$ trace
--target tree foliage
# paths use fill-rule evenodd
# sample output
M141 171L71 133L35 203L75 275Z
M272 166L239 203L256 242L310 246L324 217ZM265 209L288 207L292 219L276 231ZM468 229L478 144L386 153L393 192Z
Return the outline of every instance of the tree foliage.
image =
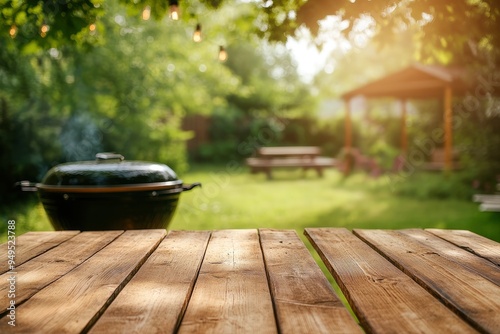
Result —
M251 19L252 31L257 35L273 41L284 41L299 27L303 25L307 27L314 33L318 32L320 21L330 15L337 15L350 25L342 32L348 37L357 20L370 16L375 21L376 39L383 44L391 43L402 32L414 26L419 26L418 38L422 41L422 60L428 61L451 62L465 64L471 61L499 63L498 48L500 41L500 3L495 0L379 0L375 1L357 0L258 0L244 3L250 4L258 9L257 15ZM106 0L59 0L37 1L0 0L0 30L6 32L13 27L17 27L18 42L28 48L34 45L56 46L63 42L80 40L83 31L96 22L106 13ZM243 5L239 0L182 0L176 1L152 0L120 1L132 12L138 14L148 5L151 9L151 15L159 20L168 14L170 3L178 3L184 20L190 20L203 14L223 8L225 4ZM43 39L39 32L43 24L49 24L50 30Z
M374 19L376 32L375 40L382 44L391 44L401 32L405 31L416 25L420 28L416 35L422 44L422 59L426 62L431 61L464 64L471 62L493 62L498 65L500 63L498 45L500 45L500 2L493 0L445 0L441 1L423 0L410 0L346 1L310 0L299 9L297 17L299 22L303 23L314 32L318 31L318 21L328 15L339 15L348 22L349 26L345 29L344 34L348 35L353 27L355 21L367 15Z
M306 88L299 80L288 56L271 45L264 45L248 33L248 19L256 15L252 5L222 7L211 16L197 18L203 21L206 40L195 44L191 39L194 21L179 22L163 19L144 21L135 7L122 6L118 1L105 1L97 7L100 18L95 30L91 31L87 27L73 35L60 35L56 38L55 28L50 30L54 37L36 38L30 43L22 27L14 39L7 35L0 35L0 150L2 181L0 196L10 191L13 183L23 179L40 180L50 166L66 161L89 160L99 151L114 151L122 153L128 160L150 160L166 163L181 174L187 167L185 141L194 134L181 130L181 121L186 114L223 114L234 109L247 117L304 109L304 104L308 101ZM216 58L220 43L226 45L230 58L225 64ZM29 2L18 3L10 2L12 6L33 3ZM291 93L295 98L286 98Z

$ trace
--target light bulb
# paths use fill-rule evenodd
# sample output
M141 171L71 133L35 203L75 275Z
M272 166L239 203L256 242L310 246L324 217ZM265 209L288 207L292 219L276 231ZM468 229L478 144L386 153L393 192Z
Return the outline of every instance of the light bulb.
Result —
M228 56L227 52L223 46L220 46L219 48L219 52L218 57L219 61L223 62L227 60Z
M178 20L179 18L178 6L176 5L170 5L170 16L172 20Z
M193 41L196 42L201 42L202 38L201 31L201 25L197 23L196 28L193 34Z
M177 20L179 19L179 15L178 0L169 0L169 15L172 20Z
M40 34L43 39L47 34L47 33L50 29L49 25L48 25L44 23L41 27L40 30Z
M149 20L150 18L151 13L151 9L150 6L146 6L143 11L142 14L142 19L145 20Z
M17 26L16 25L12 25L10 29L9 30L9 35L12 37L10 38L15 38L17 34L18 30Z

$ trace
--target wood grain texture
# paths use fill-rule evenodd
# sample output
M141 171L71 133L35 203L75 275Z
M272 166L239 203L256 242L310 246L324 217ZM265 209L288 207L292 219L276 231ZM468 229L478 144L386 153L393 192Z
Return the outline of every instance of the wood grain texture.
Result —
M500 243L494 241L466 230L453 230L431 229L425 229L428 231L454 244L459 247L488 260L500 267Z
M34 295L17 309L17 326L13 328L4 321L0 321L0 332L8 332L37 333L42 327L44 333L78 333L85 330L96 320L139 267L156 247L165 235L165 230L130 230L125 232L106 247L84 262L76 268Z
M28 299L46 286L60 278L106 246L124 231L109 231L107 232L84 232L79 234L56 247L21 265L17 268L15 300L18 305ZM8 289L7 285L2 284L0 287L0 314L6 313L10 300L7 293ZM7 280L9 273L4 273L0 278L2 282Z
M190 300L178 333L277 333L277 328L274 316L272 302L266 276L257 230L222 230L213 232Z
M466 231L409 229L403 230L349 230L337 228L308 228L305 232L341 288L361 323L357 325L341 304L305 246L293 230L273 230L171 231L165 239L165 230L30 233L19 237L27 254L25 262L17 267L16 288L16 327L11 327L6 313L0 314L0 333L103 333L304 333L357 332L361 329L368 333L499 333L500 323L500 271L496 255L498 243ZM6 285L0 284L0 307L8 302ZM7 271L0 279L7 281Z
M366 244L346 229L340 228L306 228L305 233L338 283L365 330L371 333L473 333L478 332L470 326L433 297L427 291Z
M15 237L15 265L17 267L29 260L55 247L61 243L73 237L79 233L79 231L50 231L46 232L29 232ZM7 253L8 241L0 245L0 249L1 253L0 258L0 274L8 271L9 269L7 261Z
M190 296L205 252L210 235L209 231L171 231L128 284L124 288L91 330L90 333L174 333L181 319Z
M263 253L268 274L270 287L273 297L279 329L283 333L364 333L335 294L329 282L307 249L294 230L280 230L260 229L259 231Z
M369 243L422 286L478 329L484 332L496 333L500 327L500 287L494 283L480 275L475 271L448 258L445 254L450 252L450 247L440 250L429 246L428 241L423 238L412 237L400 231L380 230L354 230L356 234Z
M455 262L463 267L473 271L483 277L500 286L500 268L487 259L480 257L441 238L429 232L418 229L409 229L405 230L400 230L401 234L425 244L425 246L435 251L443 257Z

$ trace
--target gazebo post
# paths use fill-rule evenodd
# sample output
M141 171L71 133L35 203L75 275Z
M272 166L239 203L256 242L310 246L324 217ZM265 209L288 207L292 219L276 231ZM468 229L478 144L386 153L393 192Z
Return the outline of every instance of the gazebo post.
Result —
M348 150L351 148L352 144L352 133L351 116L350 103L350 99L346 99L345 102L346 107L345 120L345 149Z
M401 108L402 106L401 113L401 152L403 156L407 155L408 146L407 133L407 103L406 97L399 101L401 101Z
M352 144L352 130L351 115L350 98L348 97L344 99L346 108L345 117L345 141L344 145L345 157L345 170L344 172L347 176L349 174L352 168L351 150Z
M446 85L444 91L444 147L445 153L445 170L448 171L452 170L452 164L453 163L452 156L452 146L453 148L452 138L452 89L450 85Z

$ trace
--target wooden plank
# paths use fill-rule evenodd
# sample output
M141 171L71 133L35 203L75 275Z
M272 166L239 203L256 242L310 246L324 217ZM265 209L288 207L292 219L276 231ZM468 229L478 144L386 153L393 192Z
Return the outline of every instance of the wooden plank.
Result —
M476 331L436 299L423 288L349 231L342 228L306 228L305 233L336 280L366 332L383 333L475 333Z
M79 233L79 231L49 231L45 232L29 232L15 237L15 266L17 267L29 260L55 247L61 243L73 237ZM0 245L1 256L0 259L0 274L10 270L7 261L7 246L13 243L8 241Z
M276 158L272 159L254 158L248 158L246 161L249 166L258 167L334 167L336 163L336 160L332 158L322 157L318 157L313 160L301 158Z
M37 332L52 333L76 333L85 331L90 327L145 260L156 247L165 235L165 230L128 230L103 249L61 278L37 293L18 308L16 320L18 325L13 329L6 321L0 321L0 332L20 332L33 333Z
M500 212L500 203L481 203L479 207L479 210L483 212Z
M31 260L17 267L15 300L17 305L28 299L46 286L55 281L76 267L107 245L124 231L110 231L108 232L84 232L77 235L69 240ZM8 296L8 286L2 284L0 287L0 314L6 313L11 299ZM5 282L10 275L8 272L0 276L0 281Z
M479 275L478 273L447 258L444 254L451 251L447 248L441 251L428 246L419 239L408 237L399 231L381 230L355 230L356 234L386 256L399 268L409 275L427 290L437 297L444 303L479 330L485 332L497 332L500 327L500 297L500 287L492 282Z
M261 156L266 156L270 157L279 156L318 156L321 152L321 148L314 146L286 146L282 147L262 147L258 149L258 154Z
M496 204L500 204L500 195L488 194L476 194L473 196L473 200L474 202L489 203Z
M476 234L472 232L464 230L451 230L429 229L426 230L476 255L484 258L492 262L497 266L500 266L500 243Z
M119 333L171 333L175 331L181 319L192 291L206 248L210 235L209 231L171 231L128 284L124 288L91 330L90 333L108 333L112 332Z
M329 282L311 255L294 230L280 230L260 229L259 234L272 294L279 328L281 333L364 333L335 294Z
M483 258L477 256L463 249L457 247L453 244L429 232L418 229L409 229L405 230L399 230L400 233L413 239L417 240L447 259L451 260L462 266L471 270L499 286L500 286L500 268L491 262Z
M179 330L179 333L276 333L277 329L273 312L273 308L265 271L257 230L221 230L213 232L205 256L199 275Z

